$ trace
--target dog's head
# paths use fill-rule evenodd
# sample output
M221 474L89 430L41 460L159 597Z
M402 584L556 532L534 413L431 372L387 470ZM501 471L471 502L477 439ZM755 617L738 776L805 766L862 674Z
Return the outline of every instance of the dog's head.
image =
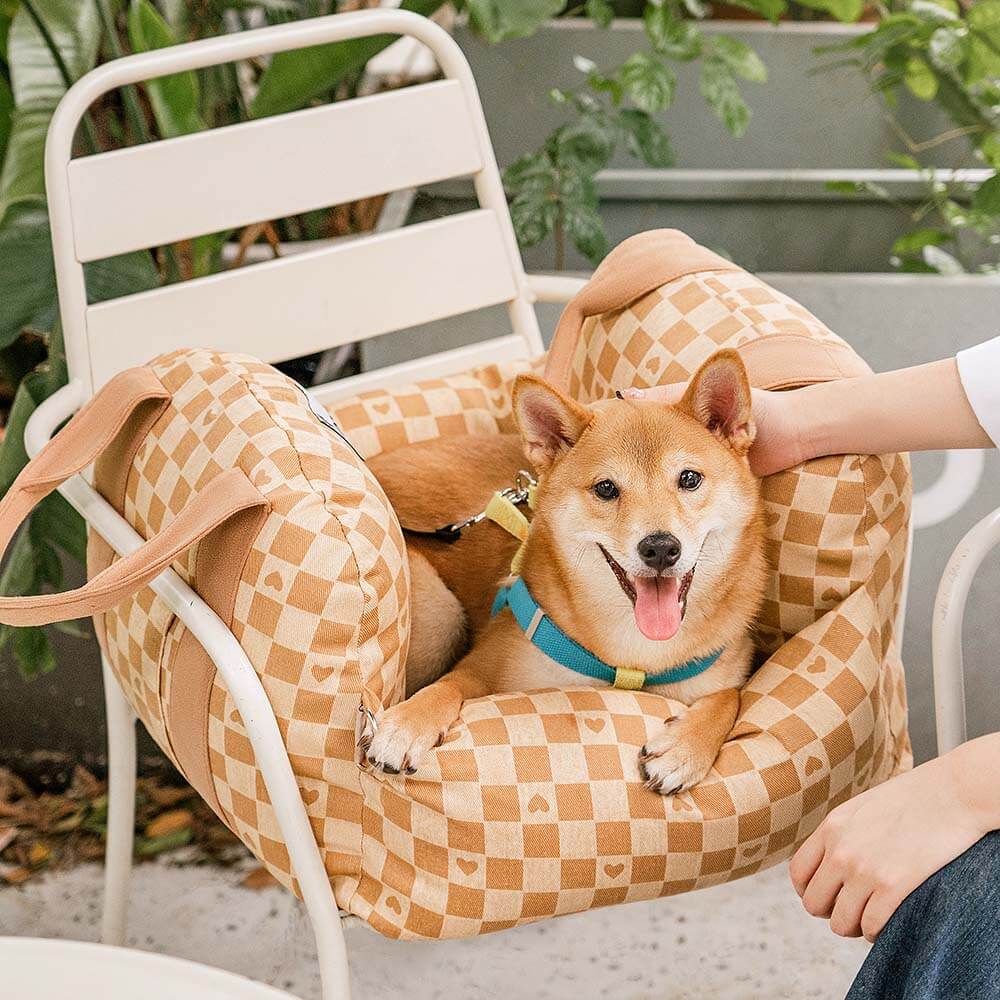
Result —
M695 574L699 602L735 572L747 528L759 515L759 486L745 458L754 438L750 386L738 353L723 350L701 366L677 405L643 400L609 400L588 408L570 399L536 376L521 375L514 386L513 405L527 455L541 478L533 535L541 537L529 551L530 558L555 561L562 586L601 615L632 606L635 626L646 640L670 640L682 627ZM708 609L694 616L705 620Z

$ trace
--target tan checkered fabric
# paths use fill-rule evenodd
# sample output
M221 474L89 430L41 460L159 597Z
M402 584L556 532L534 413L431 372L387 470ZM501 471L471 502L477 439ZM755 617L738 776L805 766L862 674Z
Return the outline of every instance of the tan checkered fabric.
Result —
M658 695L609 689L504 694L468 703L446 740L414 776L373 774L358 763L355 748L360 703L376 709L402 697L408 626L408 586L403 538L382 492L361 461L309 411L300 392L274 369L250 359L194 350L159 358L151 367L175 396L134 457L125 494L125 516L146 536L172 520L189 496L233 464L243 469L272 505L239 570L231 624L272 702L339 904L388 936L409 938L469 936L584 908L677 893L749 874L788 856L832 806L910 764L904 685L893 625L902 585L910 499L909 465L899 456L826 458L770 478L765 484L771 579L758 631L763 664L746 687L736 728L708 779L688 793L665 798L644 788L638 770L638 749L674 708ZM605 397L616 387L686 378L713 350L776 334L835 342L835 336L798 305L741 271L685 275L614 314L589 320L572 360L572 391L583 400ZM510 390L514 369L491 366L461 375L370 393L336 406L332 413L364 456L442 435L511 430ZM182 628L148 589L103 617L107 654L136 711L163 748L179 758L170 724L185 641ZM285 850L239 712L216 679L204 706L211 788L220 815L280 880L294 887ZM177 569L197 587L198 551L178 562Z

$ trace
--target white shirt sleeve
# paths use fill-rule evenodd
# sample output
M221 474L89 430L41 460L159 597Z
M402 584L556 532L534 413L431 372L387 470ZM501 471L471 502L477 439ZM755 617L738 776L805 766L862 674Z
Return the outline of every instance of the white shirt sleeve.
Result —
M996 445L1000 446L1000 336L991 340L958 353L956 359L960 378L967 397L981 426Z

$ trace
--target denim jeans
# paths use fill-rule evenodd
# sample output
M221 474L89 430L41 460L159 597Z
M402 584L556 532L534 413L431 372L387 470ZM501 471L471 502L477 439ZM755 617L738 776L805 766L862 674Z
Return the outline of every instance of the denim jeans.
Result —
M1000 1000L1000 831L989 834L928 879L905 899L882 931L848 993L847 1000Z

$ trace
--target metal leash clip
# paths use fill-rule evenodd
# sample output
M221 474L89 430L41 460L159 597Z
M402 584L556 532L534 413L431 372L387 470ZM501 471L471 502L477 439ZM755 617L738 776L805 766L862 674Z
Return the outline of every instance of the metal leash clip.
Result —
M505 498L517 506L530 501L531 491L537 486L537 482L530 473L522 469L515 475L515 486L500 491L500 496Z
M515 477L515 485L500 491L498 495L516 506L529 502L532 490L537 486L537 480L527 471L522 469L518 471ZM457 541L464 529L475 525L486 519L488 514L486 509L466 519L442 526L429 533L441 540L449 542Z

